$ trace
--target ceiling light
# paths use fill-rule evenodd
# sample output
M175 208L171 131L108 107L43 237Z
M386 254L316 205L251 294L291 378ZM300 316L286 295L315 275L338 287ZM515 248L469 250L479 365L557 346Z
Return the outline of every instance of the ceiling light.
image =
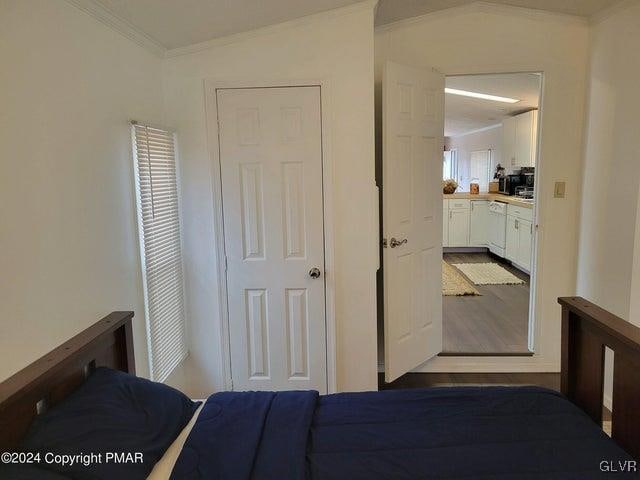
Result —
M517 99L486 94L468 91L449 88L445 88L445 93L476 98L506 103L516 103L521 100Z

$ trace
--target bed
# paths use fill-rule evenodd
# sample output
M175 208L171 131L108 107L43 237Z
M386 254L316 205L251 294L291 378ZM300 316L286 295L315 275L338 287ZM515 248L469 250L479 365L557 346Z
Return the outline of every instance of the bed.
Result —
M154 470L151 478L248 480L271 479L314 480L351 479L558 479L639 478L635 461L640 458L640 330L581 298L560 298L562 309L562 393L537 387L453 387L338 394L321 396L311 391L283 392L222 392L211 395L196 411L185 426L158 464L170 465L164 474ZM102 367L134 374L131 332L132 312L114 312L0 385L0 451L17 451L36 416L71 404L69 399L93 380L90 371L102 372ZM612 433L611 439L601 429L605 345L615 351ZM118 480L145 477L131 475L124 466Z

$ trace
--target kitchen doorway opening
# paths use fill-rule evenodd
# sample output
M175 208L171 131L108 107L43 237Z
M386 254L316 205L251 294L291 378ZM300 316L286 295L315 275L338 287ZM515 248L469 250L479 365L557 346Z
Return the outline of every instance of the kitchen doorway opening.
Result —
M445 118L443 168L443 251L442 267L443 347L441 356L531 356L534 351L534 315L535 299L537 215L536 207L538 154L543 74L539 72L525 73L456 75L445 77Z

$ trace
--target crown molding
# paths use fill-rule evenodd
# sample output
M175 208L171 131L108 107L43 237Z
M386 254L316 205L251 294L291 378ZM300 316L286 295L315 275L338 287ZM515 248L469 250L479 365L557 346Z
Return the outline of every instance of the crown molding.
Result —
M163 45L143 32L127 21L115 15L108 10L96 0L65 0L70 4L74 6L133 42L143 47L155 55L162 58L167 50Z
M195 53L222 46L231 44L293 28L307 25L320 20L327 20L343 16L362 11L371 11L372 15L378 3L378 0L366 0L361 2L334 9L305 16L279 23L257 28L252 30L216 38L202 42L182 47L171 49L165 51L165 57L168 58L186 55Z
M640 0L621 0L616 3L596 13L590 17L590 22L592 25L596 25L621 12L631 7L635 6L640 5Z
M571 24L588 25L589 19L585 17L550 11L494 3L483 1L475 1L465 5L456 6L426 13L426 14L403 19L386 24L377 26L375 30L380 33L397 29L444 17L473 13L483 13L499 15L516 16L538 21L553 21L565 24Z

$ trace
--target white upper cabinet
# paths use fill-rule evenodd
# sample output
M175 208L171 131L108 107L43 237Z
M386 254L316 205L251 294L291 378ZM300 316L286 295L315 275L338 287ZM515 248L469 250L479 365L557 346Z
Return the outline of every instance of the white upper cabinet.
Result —
M502 156L502 160L504 168L515 167L516 165L516 117L508 117L503 120L503 133Z
M475 201L475 200L471 202L470 226L469 241L469 246L474 247L484 247L488 245L488 201Z
M534 167L536 157L537 117L538 113L537 110L533 110L519 115L515 117L516 121L516 163L518 167Z
M530 167L535 167L537 140L537 132L538 110L534 110L512 117L505 118L503 122L503 150L502 154L504 166L513 168Z

